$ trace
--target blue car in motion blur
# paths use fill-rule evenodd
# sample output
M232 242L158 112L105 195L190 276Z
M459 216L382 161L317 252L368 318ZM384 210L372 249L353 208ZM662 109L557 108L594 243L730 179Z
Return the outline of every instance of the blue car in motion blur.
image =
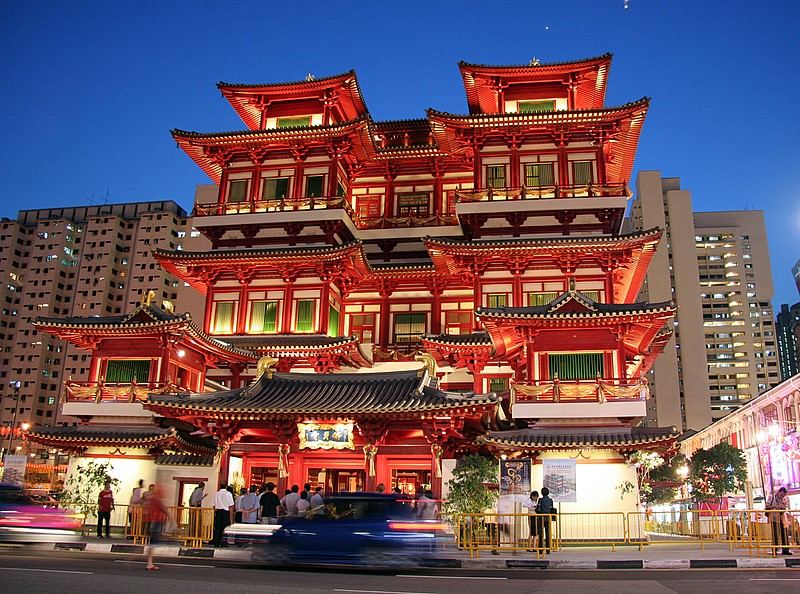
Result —
M445 537L443 524L437 521L417 519L410 501L391 495L359 493L337 495L326 500L325 509L306 517L290 519L266 538L266 544L255 547L254 558L275 565L298 564L330 564L396 566L414 565L434 555L438 545Z
M0 543L18 543L23 544L47 542L64 542L78 539L81 522L77 516L66 511L48 506L36 501L18 486L7 484L0 484Z

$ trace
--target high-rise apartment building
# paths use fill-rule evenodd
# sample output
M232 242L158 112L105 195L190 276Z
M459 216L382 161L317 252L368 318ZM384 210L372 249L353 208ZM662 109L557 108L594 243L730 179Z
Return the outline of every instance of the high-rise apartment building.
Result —
M800 364L798 364L798 331L800 331L800 302L793 305L782 304L776 319L776 328L781 379L785 380L800 372Z
M67 378L84 379L88 371L88 355L45 334L39 334L29 323L37 317L111 316L130 311L140 300L143 292L153 290L159 298L176 302L185 284L162 269L151 254L156 248L181 249L186 236L191 234L186 212L173 200L135 203L20 211L16 220L5 219L0 222L0 295L3 305L0 321L0 422L4 426L26 422L36 425L55 424L61 383ZM186 310L190 300L181 306Z
M672 298L678 306L674 338L653 367L653 397L647 419L654 424L675 424L686 429L699 429L724 416L779 382L777 342L771 299L773 290L763 211L693 212L691 193L680 188L680 178L662 178L657 170L639 173L636 185L637 195L632 205L631 223L634 230L662 226L666 231L666 240L660 244L649 270L643 293L651 302Z

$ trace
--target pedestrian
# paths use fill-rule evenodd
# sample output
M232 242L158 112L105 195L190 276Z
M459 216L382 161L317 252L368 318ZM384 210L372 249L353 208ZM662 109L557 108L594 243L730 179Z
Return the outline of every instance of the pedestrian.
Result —
M314 494L310 500L310 506L312 514L316 516L325 516L325 505L324 498L322 495L323 487L317 487Z
M385 492L386 488L384 484L382 483L381 483L377 485L376 492L380 494L382 494Z
M235 503L232 494L226 487L225 483L221 483L219 489L214 497L214 525L212 545L216 548L228 546L223 541L225 527L231 524L235 517Z
M131 496L129 500L128 518L129 534L134 534L138 536L142 535L141 528L143 522L141 514L141 507L143 502L144 488L144 480L140 479L137 484L137 486L133 488ZM135 516L137 520L133 520Z
M242 510L242 500L245 495L247 495L247 488L241 487L238 495L235 500L235 517L234 519L235 523L242 523L242 519L243 515Z
M301 518L307 518L307 513L310 508L310 502L308 496L308 492L304 490L300 495L296 505L296 517Z
M312 495L312 491L311 484L309 483L305 483L303 489L303 491L307 493L307 494L309 501Z
M202 504L203 500L206 496L204 492L205 482L200 482L192 492L189 499L189 507L194 508L200 508Z
M278 496L274 491L275 487L274 483L268 482L265 486L265 491L260 498L261 514L261 522L264 524L278 524L278 507L282 504Z
M788 506L787 489L781 486L773 495L770 499L766 508L771 523L773 548L774 553L777 554L778 547L782 549L780 554L786 556L791 555L788 545L788 537L786 524L787 520L787 511Z
M160 490L154 485L150 485L144 505L144 516L148 526L149 532L149 541L146 550L147 559L146 564L146 570L157 570L160 568L154 565L154 555L155 547L161 540L168 515L168 511L162 500Z
M202 512L201 508L203 500L206 496L204 492L205 483L201 481L192 492L189 499L189 518L192 536L200 539L202 531Z
M534 541L537 549L539 545L538 540L538 526L537 509L539 502L539 493L533 490L530 494L529 499L521 504L528 510L529 528L529 552L534 551Z
M259 503L259 499L256 493L257 489L256 485L252 485L247 493L241 497L240 505L241 507L241 522L247 524L256 524L258 519Z
M105 522L105 537L110 539L110 520L111 512L115 509L114 502L113 493L110 480L106 480L103 491L102 489L98 495L97 528L97 538L102 539L102 526Z
M424 520L435 520L438 515L438 510L436 502L433 498L433 492L429 489L424 491L423 495L417 501L417 517Z
M291 487L289 494L288 492L281 502L286 511L287 517L297 517L297 503L300 499L299 488L296 484Z
M539 548L544 547L545 553L548 554L551 552L551 524L553 520L552 516L555 512L553 500L549 496L549 490L546 486L541 489L541 496L538 501L538 508L536 511L539 520L539 524L537 528L537 532L539 536L540 542Z

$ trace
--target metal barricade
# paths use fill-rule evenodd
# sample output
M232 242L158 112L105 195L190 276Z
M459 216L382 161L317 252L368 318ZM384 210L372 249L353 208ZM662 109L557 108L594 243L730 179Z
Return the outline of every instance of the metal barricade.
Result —
M625 512L609 512L575 513L568 512L556 514L557 519L559 538L562 546L575 545L609 545L614 552L617 546L626 544L628 540L628 528Z
M555 514L501 514L488 512L479 514L459 514L454 520L454 530L458 548L467 551L471 557L478 556L481 551L496 554L503 552L516 551L534 552L538 558L552 550L558 550L560 546L559 532Z
M184 546L199 548L203 546L203 542L212 541L213 525L213 508L195 508L175 506L167 507L167 516L162 525L162 531L161 535L164 539L182 542ZM131 520L128 534L132 537L135 544L150 544L151 527L147 513L147 509L143 506L137 506L132 509Z

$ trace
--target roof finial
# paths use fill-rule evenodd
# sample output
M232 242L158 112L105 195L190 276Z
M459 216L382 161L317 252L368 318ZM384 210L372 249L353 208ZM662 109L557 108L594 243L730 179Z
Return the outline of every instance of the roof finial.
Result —
M279 362L279 360L268 356L264 356L258 360L256 376L256 382L262 375L266 375L267 379L272 379L275 368Z
M174 304L171 300L167 299L163 299L162 302L162 309L167 312L172 313L175 311Z
M571 292L575 292L576 290L576 285L575 278L570 276L569 281L569 291Z
M306 75L305 80L307 82L311 82L315 80L315 76L311 73L310 72Z
M428 353L420 352L415 356L415 360L419 362L423 363L423 368L419 371L427 370L429 378L435 378L436 362L433 356Z
M534 57L532 57L529 63L530 66L536 66L540 65L540 61L538 58Z
M153 300L157 295L155 291L151 289L142 292L141 303L142 306L150 306Z

